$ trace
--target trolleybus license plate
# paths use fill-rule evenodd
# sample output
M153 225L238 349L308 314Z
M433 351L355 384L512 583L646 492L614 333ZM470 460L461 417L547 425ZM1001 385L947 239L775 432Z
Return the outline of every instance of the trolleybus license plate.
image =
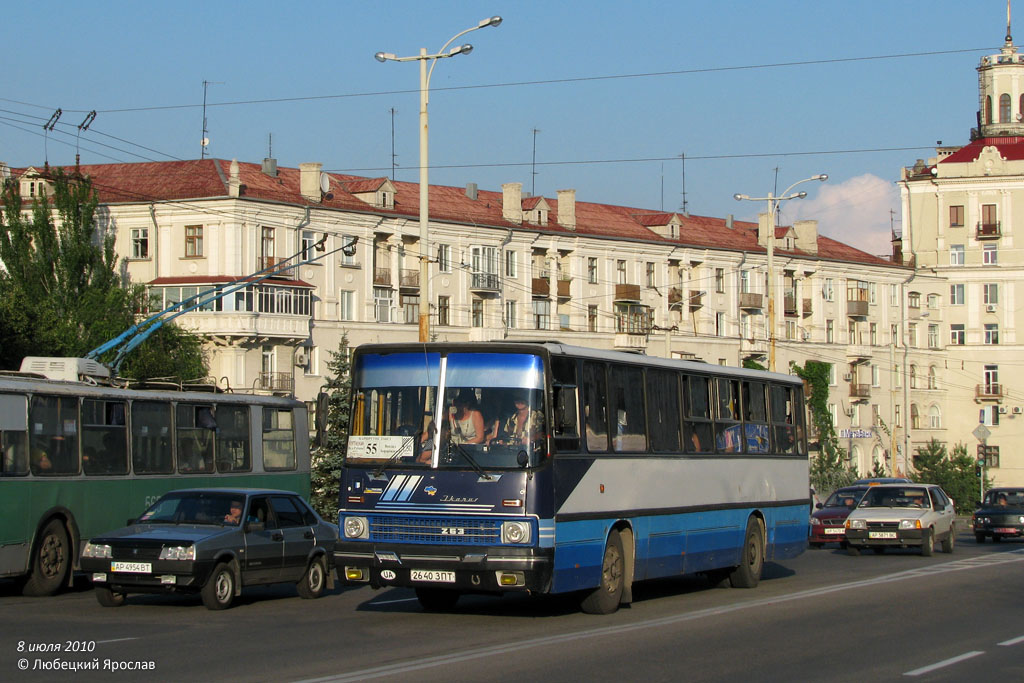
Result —
M455 572L451 571L421 570L413 569L410 572L410 579L413 581L434 582L455 583Z
M142 573L150 574L152 570L151 563L133 562L124 562L116 561L111 563L111 572Z

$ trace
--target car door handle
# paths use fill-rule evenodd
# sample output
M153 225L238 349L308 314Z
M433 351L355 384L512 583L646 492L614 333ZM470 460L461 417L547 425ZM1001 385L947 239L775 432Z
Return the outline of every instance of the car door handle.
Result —
M277 541L283 541L283 534L279 532L275 533L271 536L272 540Z
M315 537L312 531L307 530L304 534L304 538L307 539L314 539Z

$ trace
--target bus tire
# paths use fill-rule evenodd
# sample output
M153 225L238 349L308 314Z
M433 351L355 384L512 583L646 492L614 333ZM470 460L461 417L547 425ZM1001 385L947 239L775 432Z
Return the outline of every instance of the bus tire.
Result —
M126 594L112 591L110 588L97 586L95 589L95 593L98 603L105 607L118 607L124 605L126 598Z
M624 585L625 564L620 535L617 530L612 530L609 535L603 558L601 570L601 581L599 586L583 598L581 602L581 608L583 612L591 614L609 614L616 611L620 603Z
M326 569L323 557L315 557L310 563L302 578L297 584L297 591L299 596L304 599L315 599L321 597L324 593L326 582Z
M32 559L31 574L23 586L22 593L27 596L43 596L55 594L66 581L70 566L70 542L64 526L59 520L54 519L47 524L40 535Z
M201 591L202 602L209 610L221 610L229 607L234 597L235 589L235 576L228 564L223 562L217 564L207 580Z
M740 565L734 568L730 574L730 582L733 588L753 588L758 585L762 572L764 560L764 540L758 519L751 517L748 523L742 550Z
M418 600L425 611L434 612L441 612L450 610L454 608L460 597L460 593L456 590L452 590L432 588L416 588L415 592Z

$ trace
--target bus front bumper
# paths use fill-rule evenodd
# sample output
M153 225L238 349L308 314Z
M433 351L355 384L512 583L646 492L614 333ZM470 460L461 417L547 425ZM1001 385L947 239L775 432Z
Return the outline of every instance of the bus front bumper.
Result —
M375 588L387 587L442 588L470 592L498 593L511 591L546 592L550 587L552 559L552 549L497 547L433 546L410 544L393 544L381 545L371 542L338 541L335 547L334 558L340 579L347 584L369 584Z

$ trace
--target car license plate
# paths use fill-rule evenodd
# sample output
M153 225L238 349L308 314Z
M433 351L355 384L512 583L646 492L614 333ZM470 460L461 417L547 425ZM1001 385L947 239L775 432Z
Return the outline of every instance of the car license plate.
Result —
M834 528L825 528L824 531L825 535L841 535L845 533L845 527L836 527Z
M111 572L136 573L146 574L151 573L152 569L151 563L133 562L111 562Z
M410 572L410 579L413 581L455 583L455 572L451 571L419 570L413 568Z
M1003 534L1012 534L1016 535L1019 531L1015 528L996 528L991 531L996 533Z
M894 531L871 531L868 536L871 539L896 539L898 534Z

